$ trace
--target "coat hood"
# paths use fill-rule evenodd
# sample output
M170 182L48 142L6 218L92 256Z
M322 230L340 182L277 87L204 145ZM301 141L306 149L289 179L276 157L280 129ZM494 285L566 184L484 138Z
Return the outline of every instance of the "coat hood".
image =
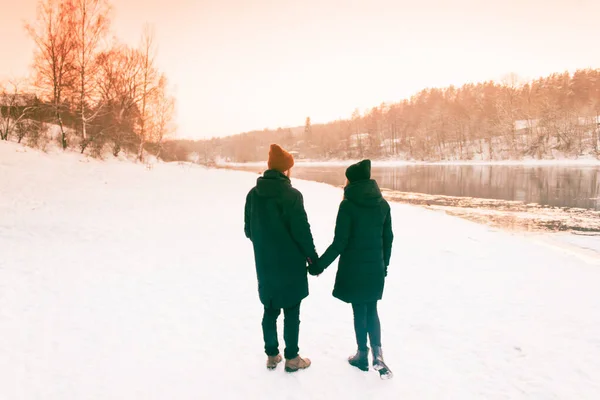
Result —
M257 179L256 192L259 196L264 197L277 197L282 195L282 192L291 187L291 181L287 176L280 172L276 170L268 170L264 172L263 176Z
M374 207L379 205L383 201L383 197L376 181L371 179L369 180L363 180L352 183L345 187L344 192L344 197L351 202L363 207Z

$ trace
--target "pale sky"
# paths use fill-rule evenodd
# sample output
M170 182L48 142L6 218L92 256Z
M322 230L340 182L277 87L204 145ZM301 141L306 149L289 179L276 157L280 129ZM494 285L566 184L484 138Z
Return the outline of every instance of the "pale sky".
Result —
M158 62L176 88L178 136L196 138L227 135L258 129L302 125L308 115L317 123L349 117L355 108L364 109L386 102L399 101L427 87L437 87L499 78L512 71L527 79L552 73L589 67L600 68L600 53L597 40L600 35L600 0L362 0L114 0L113 31L124 41L136 45L145 21L154 22L159 46ZM23 28L23 21L35 18L36 0L0 0L0 77L26 75L32 58L32 45Z

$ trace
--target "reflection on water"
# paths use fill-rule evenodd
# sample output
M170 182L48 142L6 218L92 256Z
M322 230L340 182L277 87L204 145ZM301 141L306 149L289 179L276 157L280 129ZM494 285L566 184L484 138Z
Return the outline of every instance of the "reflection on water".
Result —
M537 203L543 205L600 209L600 202L597 198L600 192L600 167L553 167L487 166L412 166L401 168L378 169L374 174L381 182L381 186L403 191L464 197L472 197L522 201L526 203Z
M551 206L566 207L575 207L600 210L600 166L531 166L465 165L412 165L397 167L373 167L372 177L378 181L381 187L400 191L452 196L512 200ZM345 167L338 166L316 167L296 166L292 172L295 178L317 181L340 186L345 184ZM245 167L244 169L259 172L260 168Z

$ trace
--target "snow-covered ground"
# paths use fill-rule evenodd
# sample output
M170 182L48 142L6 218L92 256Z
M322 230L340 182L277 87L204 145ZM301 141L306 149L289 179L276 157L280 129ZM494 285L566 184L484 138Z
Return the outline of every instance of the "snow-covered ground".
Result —
M155 165L153 169L123 161L100 162L72 154L47 154L0 141L0 399L265 399L274 398L297 399L599 399L600 395L600 266L595 249L600 239L569 236L509 233L411 205L392 204L395 244L381 312L385 358L395 373L394 379L381 382L375 372L364 373L350 367L344 359L355 350L351 308L331 297L335 265L318 278L310 278L311 295L302 305L301 354L314 360L311 369L293 374L265 370L260 323L262 309L258 300L251 244L243 236L243 206L246 193L255 182L255 174L185 165ZM341 190L327 185L294 180L303 194L319 252L324 250L331 239Z

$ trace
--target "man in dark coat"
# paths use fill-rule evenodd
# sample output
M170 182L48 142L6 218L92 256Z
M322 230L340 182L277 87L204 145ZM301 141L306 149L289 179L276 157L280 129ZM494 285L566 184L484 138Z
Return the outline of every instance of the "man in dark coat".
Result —
M282 308L284 312L285 366L286 371L293 372L310 366L311 360L298 356L299 316L301 301L308 296L307 266L317 261L317 256L301 193L291 186L290 171L294 164L293 156L277 145L271 145L269 153L268 169L262 177L258 178L256 186L247 195L245 209L245 234L253 243L258 284L259 297L264 307L264 312L262 324L268 368L273 370L282 359L278 349L277 320Z
M333 294L336 298L353 305L355 331L358 348L357 355L349 359L351 364L361 369L368 369L367 358L368 353L367 334L373 347L374 365L375 369L382 369L384 364L381 352L381 334L380 323L377 311L377 302L382 299L385 279L390 261L393 239L390 206L383 197L375 180L370 179L371 160L364 160L349 167L346 172L348 183L344 190L344 198L340 205L336 222L334 241L311 270L310 274L319 274L340 256Z

